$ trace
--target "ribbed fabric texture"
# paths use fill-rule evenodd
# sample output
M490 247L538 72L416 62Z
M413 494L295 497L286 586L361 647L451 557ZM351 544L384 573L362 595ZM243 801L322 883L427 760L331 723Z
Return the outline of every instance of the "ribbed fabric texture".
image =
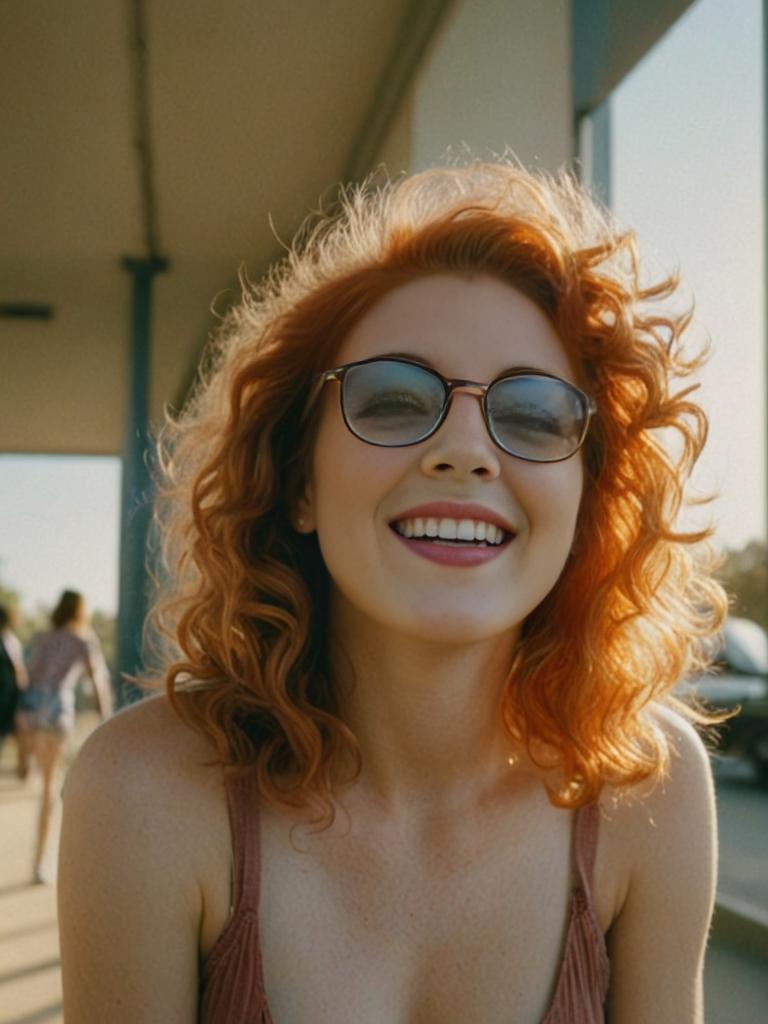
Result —
M231 918L202 965L199 1021L203 1024L274 1024L266 1001L259 939L258 916L260 861L258 794L252 780L247 779L227 781L234 864L234 900ZM599 826L599 810L596 804L577 810L574 823L573 850L576 882L571 903L569 923L560 971L551 1003L541 1024L604 1024L604 1006L608 988L610 968L604 939L595 916L592 900L592 880Z
M609 985L610 967L604 937L597 920L592 900L592 882L599 827L600 812L597 803L578 809L574 825L573 850L577 879L571 902L570 919L560 973L551 1004L541 1024L604 1024L604 1007Z
M226 779L226 784L232 839L234 874L234 892L232 913L230 919L202 965L199 1021L203 1024L273 1024L265 996L258 924L258 912L260 877L260 837L258 792L251 778Z

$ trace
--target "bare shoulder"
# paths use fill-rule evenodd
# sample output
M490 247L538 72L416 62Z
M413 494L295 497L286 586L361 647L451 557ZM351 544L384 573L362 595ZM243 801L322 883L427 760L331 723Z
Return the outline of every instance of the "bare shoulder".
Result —
M612 791L606 794L603 803L607 818L621 820L622 830L629 830L633 833L644 832L649 828L664 828L665 832L685 830L702 817L706 819L714 809L712 777L709 756L701 737L690 723L674 710L662 705L654 705L650 713L655 725L665 737L669 752L669 761L664 777L658 782L644 783L622 792Z
M709 756L701 737L691 723L679 713L666 705L654 704L650 712L656 722L657 726L664 734L670 746L671 756L669 779L673 787L679 786L711 784L711 774Z
M208 743L179 719L165 697L151 697L117 714L88 738L69 773L63 791L64 810L59 865L59 915L66 1017L85 1022L109 1020L121 1023L194 1018L195 1008L199 934L207 909L207 894L212 876L223 875L226 883L228 858L228 822L221 770ZM89 964L93 970L84 972L81 965Z
M681 1021L702 1022L702 969L706 940L714 903L716 872L716 824L713 786L707 750L695 729L675 711L657 705L651 711L656 727L664 733L671 754L664 778L653 785L644 784L622 794L604 794L598 869L602 860L615 887L607 939L613 972L608 1002L609 1017L630 1024L643 1024L650 1020L663 1024Z
M223 798L221 769L215 764L215 753L208 741L181 721L164 695L147 698L119 712L96 730L85 742L67 776L63 790L65 814L76 819L98 819L101 826L108 825L115 838L130 846L140 841L145 849L187 838L193 832L205 835L206 817L222 819ZM194 864L194 858L187 857L187 863Z
M194 772L205 763L213 761L214 751L204 737L187 726L177 715L163 693L146 698L119 711L89 736L79 753L68 779L76 779L96 768L101 772L116 771L122 778L126 771L144 773L163 768L172 770L172 778L183 779L185 770Z
M716 821L714 793L709 755L700 736L689 722L671 708L656 705L651 712L656 725L664 734L669 748L669 763L664 777L656 783L645 783L624 791L606 791L601 799L602 813L598 867L609 873L612 889L611 912L605 916L610 920L617 916L632 894L669 891L679 884L688 889L692 880L697 877L704 893L713 887L716 861Z

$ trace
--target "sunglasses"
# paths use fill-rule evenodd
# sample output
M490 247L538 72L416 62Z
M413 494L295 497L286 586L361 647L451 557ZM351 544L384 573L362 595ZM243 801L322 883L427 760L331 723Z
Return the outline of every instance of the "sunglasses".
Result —
M591 417L597 410L595 400L569 382L544 372L523 370L505 374L486 384L463 380L449 380L431 368L399 358L378 357L344 365L321 373L320 383L339 382L342 417L353 436L369 444L386 447L402 447L418 444L433 435L445 420L454 394L460 392L475 395L480 401L487 430L494 443L506 453L530 462L557 462L571 457L584 443Z

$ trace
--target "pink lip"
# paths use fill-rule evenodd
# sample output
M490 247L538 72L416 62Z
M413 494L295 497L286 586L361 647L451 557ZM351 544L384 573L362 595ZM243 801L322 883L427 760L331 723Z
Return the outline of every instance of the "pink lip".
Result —
M406 538L393 530L395 537L414 552L422 557L441 564L459 567L471 567L485 563L497 557L506 549L513 538L510 536L499 545L484 547L454 547L421 539L412 539Z
M482 505L474 503L461 503L446 501L441 501L420 505L404 511L391 519L390 524L407 519L424 518L443 518L480 520L491 523L501 528L506 533L514 536L516 532L510 523L497 513Z

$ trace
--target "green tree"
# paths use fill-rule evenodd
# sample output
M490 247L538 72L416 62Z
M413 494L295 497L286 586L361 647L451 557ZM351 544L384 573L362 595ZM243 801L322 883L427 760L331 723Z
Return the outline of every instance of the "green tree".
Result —
M20 596L18 592L6 586L3 582L0 575L0 604L10 611L19 613L20 608ZM3 564L0 561L0 566Z
M17 623L17 633L20 639L25 646L28 644L34 634L50 627L50 610L39 603L33 612L28 612L20 611Z
M22 643L26 646L34 634L50 628L50 616L52 609L39 603L33 611L25 611L22 605L22 595L4 584L0 572L0 603L15 613L14 629ZM116 637L116 617L98 609L92 612L92 626L102 646L110 671L114 673L115 667Z
M768 630L768 544L763 540L752 540L739 550L727 550L725 562L718 572L719 577L732 599L732 614L752 619Z

